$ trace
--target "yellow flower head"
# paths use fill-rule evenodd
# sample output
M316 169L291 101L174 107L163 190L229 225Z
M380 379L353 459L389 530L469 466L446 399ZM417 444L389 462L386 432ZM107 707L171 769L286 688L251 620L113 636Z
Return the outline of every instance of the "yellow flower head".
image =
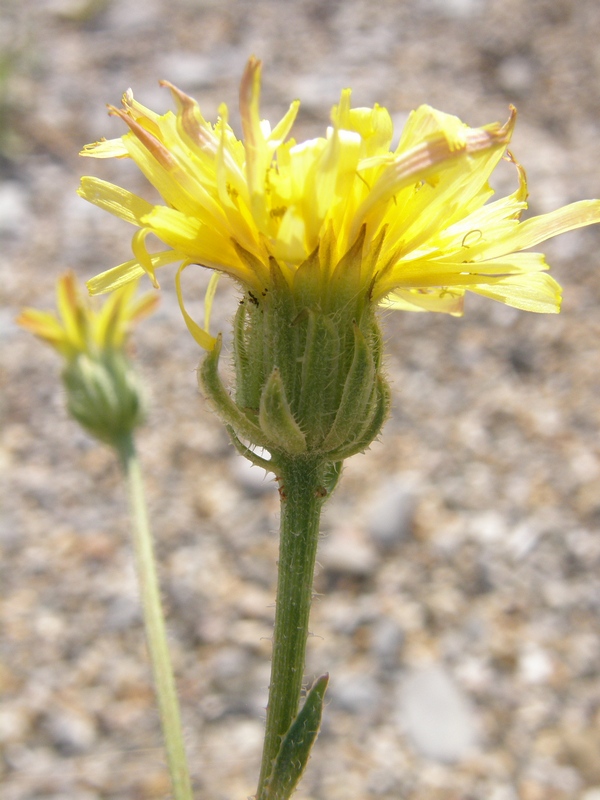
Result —
M111 295L99 310L94 309L89 300L79 289L73 273L68 272L57 281L57 300L58 316L52 312L45 312L30 308L24 310L17 320L19 324L54 347L69 362L84 354L95 358L107 351L115 351L122 348L132 323L150 314L156 307L158 298L149 294L139 299L134 299L137 281L131 283Z
M54 347L65 358L62 379L66 392L67 406L71 416L96 438L111 445L117 445L143 421L145 413L144 392L124 352L125 341L133 322L151 313L157 304L157 297L148 295L139 299L134 299L137 281L132 282L112 294L98 311L93 308L88 297L82 294L72 273L67 273L59 279L57 286L58 315L29 308L24 310L17 320L20 325Z
M135 258L92 279L88 285L92 293L108 292L146 273L157 287L155 271L167 263L182 262L177 277L178 295L187 324L201 345L210 350L215 340L189 318L182 304L180 272L192 262L229 275L255 294L269 289L273 259L293 292L309 284L324 303L343 283L352 261L353 280L358 280L371 300L394 308L462 314L466 290L533 312L559 312L561 293L541 253L523 251L559 233L600 221L600 200L580 201L548 214L519 221L528 204L525 174L507 151L515 121L514 108L507 122L472 129L455 117L423 105L411 113L395 150L391 150L393 128L389 112L376 104L372 109L350 107L350 90L343 90L339 104L333 107L326 136L299 143L288 137L300 104L296 101L275 127L259 117L260 62L250 58L241 83L240 99L243 139L239 141L229 125L227 108L223 105L215 125L205 121L196 102L168 82L178 111L158 116L134 100L130 91L124 95L122 109L110 108L130 129L122 138L89 145L81 153L87 157L131 157L162 196L166 205L155 205L119 187L92 177L83 178L80 193L84 198L137 226L132 245ZM512 195L487 203L493 194L487 179L503 157L516 164L519 186ZM144 245L149 233L155 234L169 249L151 254Z

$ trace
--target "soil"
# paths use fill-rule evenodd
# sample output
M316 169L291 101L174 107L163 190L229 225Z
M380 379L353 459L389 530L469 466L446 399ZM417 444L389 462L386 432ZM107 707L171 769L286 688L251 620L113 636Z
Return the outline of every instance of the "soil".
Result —
M69 268L83 280L129 258L131 229L77 198L79 176L91 173L153 198L131 164L79 160L77 153L89 141L121 135L120 123L105 112L130 85L141 102L163 113L171 104L163 77L196 97L210 120L225 101L237 126L237 86L250 53L264 60L262 108L265 118L278 119L294 97L303 103L296 138L321 135L342 87L352 86L355 105L385 104L399 129L409 110L425 102L475 125L506 119L511 102L520 112L512 150L528 172L532 214L600 194L600 5L594 0L415 0L398 1L234 0L3 0L0 27L1 430L2 489L0 643L0 767L3 800L155 800L169 795L130 549L125 491L112 453L89 439L66 415L57 357L13 323L22 306L53 308L55 278ZM385 313L387 367L394 394L393 411L379 442L351 460L326 514L307 668L309 677L329 670L332 684L323 729L297 796L301 800L597 800L600 796L600 402L600 228L572 232L543 247L565 297L561 316L536 316L472 297L462 320L426 314ZM160 311L134 335L135 357L153 400L140 440L196 795L214 800L252 795L258 770L268 674L277 554L278 494L271 477L245 466L197 391L195 370L201 354L182 323L170 274L165 271ZM214 327L226 329L237 302L233 287L219 290ZM513 191L514 175L507 165L497 176L501 193ZM200 270L189 278L189 291L206 285Z

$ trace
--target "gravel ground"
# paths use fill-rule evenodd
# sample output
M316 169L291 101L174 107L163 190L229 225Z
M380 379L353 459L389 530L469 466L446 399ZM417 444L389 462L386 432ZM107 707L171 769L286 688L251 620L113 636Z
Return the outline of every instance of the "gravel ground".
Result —
M79 431L65 416L56 356L14 326L20 306L52 307L54 279L67 267L85 278L128 257L130 230L75 196L79 176L88 172L148 192L128 164L78 162L81 145L122 130L104 111L129 86L150 107L167 110L169 98L156 81L165 77L198 97L209 119L223 100L235 109L238 79L251 52L265 60L263 112L273 119L297 96L303 101L298 137L320 134L342 86L352 85L356 104L383 103L400 126L408 110L426 101L475 125L505 118L511 101L521 112L512 150L528 170L533 213L600 194L599 4L594 0L419 0L366 2L162 0L2 0L0 26L0 190L2 385L2 470L0 704L2 800L149 800L169 796L129 546L126 501L114 457ZM462 320L396 313L384 317L394 408L381 439L366 455L353 458L326 513L309 652L308 674L330 671L332 680L324 728L297 797L302 800L600 800L600 518L599 373L600 229L570 233L545 248L565 291L561 317L537 317L473 298ZM194 370L201 354L185 329L167 278L161 308L135 335L136 355L153 397L153 410L140 438L197 797L215 800L250 796L257 774L266 694L274 593L278 499L273 481L237 457L197 391ZM216 323L225 327L235 305L233 291L220 292ZM510 192L514 177L507 167L498 184Z

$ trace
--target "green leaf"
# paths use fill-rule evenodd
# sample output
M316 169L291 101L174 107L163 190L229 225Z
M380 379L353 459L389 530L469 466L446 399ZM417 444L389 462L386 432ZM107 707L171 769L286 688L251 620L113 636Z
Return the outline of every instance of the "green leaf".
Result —
M288 800L295 789L304 771L313 745L317 737L320 727L325 692L330 677L326 674L317 679L310 691L303 706L283 739L279 752L274 762L271 774L258 800Z

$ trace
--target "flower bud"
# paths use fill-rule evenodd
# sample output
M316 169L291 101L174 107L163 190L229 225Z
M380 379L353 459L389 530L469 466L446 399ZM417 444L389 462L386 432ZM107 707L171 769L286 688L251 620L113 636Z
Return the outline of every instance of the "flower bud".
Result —
M110 445L115 445L142 423L145 415L145 402L144 393L139 379L122 351L106 351L96 358L83 352L68 363L63 372L63 382L67 392L67 405L69 412L92 436Z
M136 284L131 284L112 294L97 310L81 292L72 273L66 273L57 282L57 302L58 314L29 308L24 310L17 320L20 325L50 345L62 356L64 363L62 375L67 394L68 411L87 431L100 440L115 446L143 420L145 406L141 385L125 354L126 340L132 324L152 312L156 306L156 297L146 296L135 300Z
M276 465L278 456L322 455L325 461L336 462L366 449L380 431L389 406L389 391L381 370L381 336L373 308L365 290L340 298L339 293L332 297L328 307L322 296L308 306L306 294L290 291L277 264L273 264L269 289L259 297L248 290L239 306L234 323L233 359L236 371L235 402L222 385L217 371L220 343L206 359L200 371L200 381L203 389L239 443L267 449Z

